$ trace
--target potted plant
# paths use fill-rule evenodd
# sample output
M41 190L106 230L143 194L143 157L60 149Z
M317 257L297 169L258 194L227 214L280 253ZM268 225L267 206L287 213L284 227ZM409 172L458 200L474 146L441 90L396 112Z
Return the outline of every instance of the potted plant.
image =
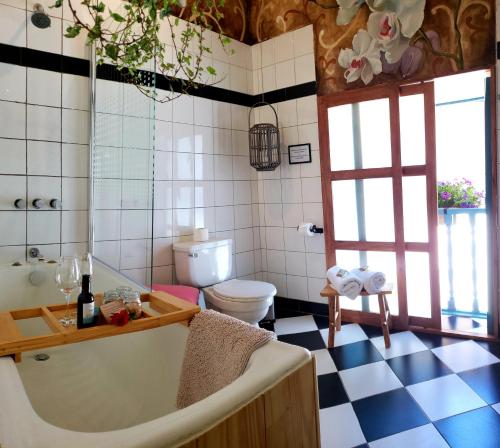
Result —
M205 40L205 31L212 29L214 24L221 46L226 49L231 40L223 34L219 21L223 18L224 0L55 0L53 8L67 7L72 17L70 24L66 27L65 38L74 38L82 34L86 36L86 44L95 48L97 65L107 63L114 65L129 83L133 83L144 94L156 101L163 102L172 100L182 92L187 92L201 84L215 84L216 71L205 56L211 53L211 48ZM176 88L171 87L172 91L160 96L149 80L152 73L144 72L145 68L154 63L153 71L165 77L171 86L175 84ZM178 18L182 13L188 20L181 23ZM171 45L166 45L167 39Z
M440 181L437 186L438 200L438 208L444 210L444 214L439 214L439 220L440 224L444 223L448 209L458 208L459 209L476 208L480 207L484 198L484 191L479 191L475 189L471 181L465 178L449 181Z

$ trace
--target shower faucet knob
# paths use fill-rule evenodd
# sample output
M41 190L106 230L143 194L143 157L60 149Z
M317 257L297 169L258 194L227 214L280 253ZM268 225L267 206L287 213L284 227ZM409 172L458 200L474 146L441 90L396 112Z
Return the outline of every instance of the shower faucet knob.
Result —
M32 206L36 209L41 209L44 205L44 201L42 200L43 199L37 198L32 201Z
M17 209L25 209L26 207L26 201L23 199L16 199L14 202L14 207Z
M62 204L61 205L61 201L59 199L53 198L55 199L51 199L49 204L51 208L56 209L60 209Z

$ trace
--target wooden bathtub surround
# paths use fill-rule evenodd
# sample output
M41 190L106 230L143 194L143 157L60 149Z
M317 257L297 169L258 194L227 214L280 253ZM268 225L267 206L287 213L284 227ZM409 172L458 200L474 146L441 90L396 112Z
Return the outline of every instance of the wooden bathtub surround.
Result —
M315 362L314 356L309 361L243 407L209 430L188 443L181 446L181 448L320 448L319 423L319 410Z
M328 348L333 348L334 346L335 333L341 330L341 320L340 293L335 290L330 284L327 284L320 293L321 296L328 298L329 314ZM391 344L389 331L391 322L391 316L386 295L392 294L392 285L387 285L384 289L377 294L378 298L380 318L380 323L384 338L385 346L386 348L390 348ZM358 296L369 296L370 294L363 289Z
M66 304L45 306L27 309L23 309L5 312L0 312L0 356L12 355L18 363L21 359L20 353L24 352L73 343L150 329L175 323L187 323L201 310L198 306L163 292L154 292L140 295L142 302L149 302L151 308L161 314L153 316L143 310L143 316L139 319L130 321L125 325L121 327L104 323L100 323L92 328L77 329L76 326L64 327L57 320L65 314ZM53 333L32 337L24 337L16 324L17 320L28 319L42 317ZM102 294L95 294L96 305L102 303ZM71 303L70 308L76 309L76 303Z

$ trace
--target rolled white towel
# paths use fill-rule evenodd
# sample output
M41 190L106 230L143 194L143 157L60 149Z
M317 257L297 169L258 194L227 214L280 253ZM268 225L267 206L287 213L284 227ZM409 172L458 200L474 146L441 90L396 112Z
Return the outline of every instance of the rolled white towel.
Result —
M334 266L327 271L327 277L337 292L344 296L346 296L351 299L357 298L363 287L363 281L354 274L349 272L348 271L337 266Z
M351 271L351 273L361 279L363 283L364 289L370 294L378 294L383 288L386 283L386 277L384 273L375 271L371 271L366 268L359 268Z

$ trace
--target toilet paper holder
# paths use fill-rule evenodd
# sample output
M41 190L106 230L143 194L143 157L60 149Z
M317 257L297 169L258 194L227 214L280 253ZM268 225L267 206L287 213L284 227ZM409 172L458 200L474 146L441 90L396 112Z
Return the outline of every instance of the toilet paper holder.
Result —
M315 225L311 225L309 228L309 231L315 234L322 234L324 233L324 229ZM297 230L298 232L301 226L299 224L297 227Z

